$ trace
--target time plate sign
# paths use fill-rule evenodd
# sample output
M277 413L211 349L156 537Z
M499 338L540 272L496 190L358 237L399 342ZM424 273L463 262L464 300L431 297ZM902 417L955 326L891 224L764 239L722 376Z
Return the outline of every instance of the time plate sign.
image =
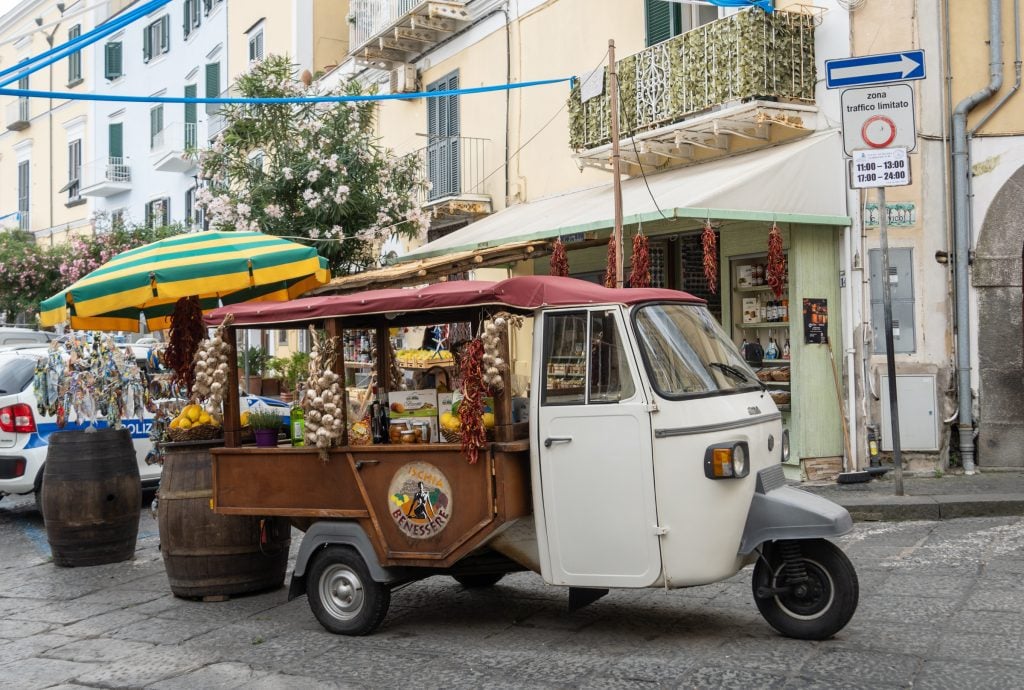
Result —
M911 179L908 153L905 148L887 148L885 149L866 149L853 151L851 165L851 183L853 188L871 188L910 185Z

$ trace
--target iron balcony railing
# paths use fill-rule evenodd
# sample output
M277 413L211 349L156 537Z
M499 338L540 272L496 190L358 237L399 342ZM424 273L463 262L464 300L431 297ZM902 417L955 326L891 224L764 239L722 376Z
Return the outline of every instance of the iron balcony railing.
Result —
M90 187L103 182L126 183L131 182L131 169L125 157L105 157L91 162L85 167L84 186Z
M617 61L620 102L620 131L625 136L673 124L723 105L755 100L799 102L814 102L816 80L814 41L815 16L808 13L777 11L771 14L752 8L701 26ZM570 147L579 152L610 142L609 80L605 69L604 87L600 94L581 103L581 88L575 88L570 98Z
M426 4L427 0L350 0L351 29L350 34L350 47L354 52L379 35L406 15L414 11L418 6Z
M197 149L197 123L182 123L178 122L167 125L160 131L153 135L151 142L151 152L157 152L166 150L185 151Z
M484 188L485 178L489 172L486 168L487 162L487 146L491 140L482 138L457 136L430 136L428 145L416 152L420 159L424 178L429 181L429 187L420 193L421 206L445 198L471 196L486 196Z

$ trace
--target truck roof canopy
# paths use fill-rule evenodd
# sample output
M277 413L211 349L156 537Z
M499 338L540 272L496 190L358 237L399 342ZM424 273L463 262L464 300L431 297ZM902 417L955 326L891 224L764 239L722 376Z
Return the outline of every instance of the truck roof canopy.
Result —
M657 288L611 289L578 279L547 276L521 276L497 282L483 281L448 281L414 289L396 288L364 291L350 294L314 296L283 302L247 303L222 307L210 312L204 317L207 325L219 325L228 314L233 314L233 327L309 322L336 317L463 309L487 306L502 307L516 311L532 311L541 307L565 307L601 304L631 304L654 301L705 304L703 300L684 292Z

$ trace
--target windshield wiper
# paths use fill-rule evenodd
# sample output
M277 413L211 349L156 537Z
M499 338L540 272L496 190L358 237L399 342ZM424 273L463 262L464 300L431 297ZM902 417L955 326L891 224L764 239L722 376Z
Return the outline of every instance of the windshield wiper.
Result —
M728 374L742 382L746 382L750 380L750 378L740 370L730 365L720 362L708 362L707 365L718 368L727 374Z

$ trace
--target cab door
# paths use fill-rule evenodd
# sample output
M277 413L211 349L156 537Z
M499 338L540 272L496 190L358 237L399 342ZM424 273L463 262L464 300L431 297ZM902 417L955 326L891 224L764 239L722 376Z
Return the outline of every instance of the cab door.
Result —
M546 580L555 584L596 587L645 587L657 581L661 566L655 502L650 413L639 380L637 362L629 349L622 312L616 306L596 309L545 313L542 328L535 334L539 385L534 441L537 449L542 516L538 516L539 543L549 556L541 569Z

